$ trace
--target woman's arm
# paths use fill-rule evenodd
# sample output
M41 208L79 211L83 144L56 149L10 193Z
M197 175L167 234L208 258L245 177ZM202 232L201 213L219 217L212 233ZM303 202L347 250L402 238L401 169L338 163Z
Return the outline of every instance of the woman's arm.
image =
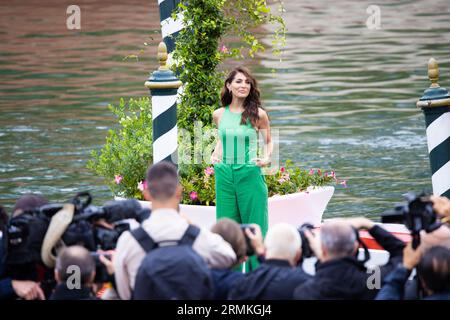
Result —
M256 158L256 164L261 167L268 166L271 162L271 158L273 150L273 145L271 136L270 123L267 113L263 109L259 109L258 131L262 134L264 143L263 150L263 158Z
M222 143L220 137L218 137L217 140L216 145L213 152L211 156L211 164L217 163L222 161ZM224 108L216 109L213 113L213 121L217 128L218 128L219 124Z

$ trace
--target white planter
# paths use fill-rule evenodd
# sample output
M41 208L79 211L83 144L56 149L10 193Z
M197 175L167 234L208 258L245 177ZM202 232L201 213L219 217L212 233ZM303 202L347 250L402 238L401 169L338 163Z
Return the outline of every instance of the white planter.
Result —
M297 227L306 222L308 222L316 226L320 226L323 213L334 192L334 187L330 186L313 188L308 192L303 192L280 196L275 196L268 199L269 215L269 226L281 222L285 222L293 225ZM180 205L180 212L188 217L191 222L201 227L210 229L212 225L216 222L216 217L215 206L184 205ZM151 203L146 201L140 201L143 206L151 206Z

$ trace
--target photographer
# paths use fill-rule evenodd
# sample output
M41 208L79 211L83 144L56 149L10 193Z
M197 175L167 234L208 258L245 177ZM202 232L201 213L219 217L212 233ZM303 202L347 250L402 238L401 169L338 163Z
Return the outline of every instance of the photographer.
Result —
M7 232L8 216L4 208L0 206L0 300L7 299L12 299L19 298L29 300L39 299L44 301L45 297L44 294L38 283L27 279L23 280L12 279L10 276L5 275L7 248L6 237L7 239ZM24 195L16 203L14 210L14 214L18 215L28 208L40 203L46 202L44 201L46 200L38 196L30 195Z
M254 224L250 225L254 232L245 227L244 231L239 224L232 220L227 218L221 218L211 229L212 232L218 234L231 245L237 257L237 261L223 268L212 268L211 271L214 287L213 300L226 300L230 289L235 281L240 281L244 278L244 274L236 269L242 262L247 261L248 257L247 254L248 250L246 242L246 235L251 243L252 248L258 256L264 255L265 248L264 247L261 231L258 225Z
M284 223L279 223L269 228L264 242L266 249L265 260L257 269L247 274L240 282L235 282L230 290L229 299L234 300L267 300L292 299L294 289L300 284L311 278L311 276L305 273L301 267L296 266L301 257L301 239L298 231L291 225Z
M312 235L309 231L305 232L311 248L318 259L315 276L311 279L297 287L294 293L294 299L374 299L379 288L369 289L368 280L373 273L368 271L363 262L357 259L359 242L357 236L357 230L367 229L371 235L390 255L388 263L380 268L377 272L381 279L393 269L397 262L401 261L404 246L403 242L367 218L353 218L349 219L338 219L326 222L321 226L320 237Z
M404 248L403 263L398 265L396 269L387 276L381 289L376 298L378 300L404 300L404 291L405 285L413 269L417 266L418 277L425 294L424 300L450 300L450 249L440 246L435 246L428 249L424 252L422 245L415 250L413 250L411 242Z
M152 212L149 218L143 222L141 226L148 235L157 243L164 241L176 241L181 239L190 225L178 212L179 205L182 195L182 188L179 182L176 166L168 162L163 161L151 166L147 173L147 188L143 190L145 199L152 202ZM124 232L118 240L114 262L116 284L120 297L126 300L130 299L135 286L135 281L138 270L147 254L139 243L130 232ZM231 246L218 235L201 228L199 233L192 245L192 249L205 260L209 267L227 267L236 261L236 256ZM185 274L187 282L190 275Z

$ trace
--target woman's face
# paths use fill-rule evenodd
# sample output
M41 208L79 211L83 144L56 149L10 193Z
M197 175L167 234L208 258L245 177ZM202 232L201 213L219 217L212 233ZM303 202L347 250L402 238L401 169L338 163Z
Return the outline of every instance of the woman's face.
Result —
M233 98L238 98L242 99L247 97L248 96L250 92L251 86L250 80L242 73L238 72L235 76L231 83L227 84L227 87L229 91L231 91Z

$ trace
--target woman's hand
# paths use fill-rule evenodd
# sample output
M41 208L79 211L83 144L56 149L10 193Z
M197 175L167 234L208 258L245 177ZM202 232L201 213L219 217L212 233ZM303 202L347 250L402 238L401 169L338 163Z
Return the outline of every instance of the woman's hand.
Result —
M253 161L251 162L254 162L257 166L261 167L265 167L270 165L271 164L271 160L268 158L255 158L251 160Z
M218 156L213 153L213 155L212 153L210 160L212 165L213 164L220 163L221 161L221 160Z

